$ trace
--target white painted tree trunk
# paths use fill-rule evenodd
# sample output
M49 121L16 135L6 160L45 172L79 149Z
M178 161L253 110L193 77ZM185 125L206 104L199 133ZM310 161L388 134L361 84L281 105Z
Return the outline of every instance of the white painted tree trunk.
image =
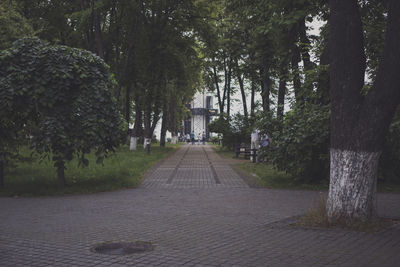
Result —
M137 148L137 145L138 137L135 137L131 136L130 141L130 149L131 151L135 150L136 152Z
M151 138L144 138L144 146L146 146L146 144L152 145L151 144Z
M366 220L376 215L376 194L377 172L380 152L350 151L335 149L331 149L330 152L330 180L329 193L327 203L327 213L328 217L331 222L338 221L350 222L354 220Z
M178 137L176 136L172 136L171 139L171 143L173 144L177 144L177 141Z

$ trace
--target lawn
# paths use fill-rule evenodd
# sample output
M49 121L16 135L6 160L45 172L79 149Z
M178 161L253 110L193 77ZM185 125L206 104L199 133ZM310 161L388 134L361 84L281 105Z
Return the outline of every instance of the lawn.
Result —
M141 182L146 171L156 163L176 150L179 145L168 145L164 148L160 147L157 143L151 147L151 152L148 156L141 146L137 151L130 151L128 146L120 147L116 152L105 159L103 165L95 163L95 156L91 154L87 156L90 162L89 166L84 168L78 166L77 160L73 160L67 164L65 173L67 186L60 188L57 183L56 170L52 162L47 159L41 162L37 156L30 156L31 152L27 149L22 149L21 154L23 161L16 162L14 168L7 168L5 174L5 187L0 192L0 196L42 196L72 194L83 194L137 187Z
M234 156L234 152L230 150L220 147L222 146L214 145L215 149L218 154L224 157L238 160L238 163L234 167L244 172L257 178L260 185L267 188L278 189L312 190L324 191L328 189L329 185L327 180L319 183L303 183L298 181L292 177L288 174L284 172L276 170L271 164L259 163L252 163L248 160L243 162L243 156L236 158ZM378 188L377 188L379 192L400 192L400 182L384 182L379 180L378 183Z

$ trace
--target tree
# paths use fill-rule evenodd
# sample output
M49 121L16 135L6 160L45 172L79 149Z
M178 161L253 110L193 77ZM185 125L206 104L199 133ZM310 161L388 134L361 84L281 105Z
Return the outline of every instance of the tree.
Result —
M364 52L363 29L358 2L354 0L330 0L330 60L330 73L332 113L331 122L331 150L330 183L327 207L328 218L332 221L342 220L348 222L355 220L367 220L376 215L376 188L378 161L383 148L386 133L400 100L400 81L397 76L400 68L400 14L400 2L395 0L388 0L388 7L386 33L383 53L372 88L367 92L363 91L366 65L366 58Z
M95 149L98 164L122 142L123 121L112 95L112 89L116 84L103 60L87 51L63 46L49 45L36 38L25 38L15 42L11 49L3 51L0 56L0 119L1 133L13 130L6 137L14 143L14 136L25 139L29 136L29 144L36 152L44 157L51 156L57 171L58 182L62 187L65 183L64 170L66 161L70 161L74 156L78 157L79 163L86 167L89 163L84 155ZM1 141L0 154L4 163L7 148Z
M11 47L12 43L18 39L27 36L31 36L33 33L33 28L29 25L27 20L18 12L15 6L11 2L7 3L2 1L0 4L0 50L2 50Z

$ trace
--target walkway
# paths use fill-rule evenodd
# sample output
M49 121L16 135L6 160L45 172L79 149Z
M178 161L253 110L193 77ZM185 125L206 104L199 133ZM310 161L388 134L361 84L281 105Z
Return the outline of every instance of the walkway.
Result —
M183 146L169 159L150 172L140 188L99 194L61 197L31 198L0 198L0 266L327 266L400 266L400 224L375 234L323 229L304 229L291 226L297 216L305 212L319 193L307 191L291 191L250 188L230 166L230 161L219 158L209 146ZM149 241L156 245L155 251L125 256L113 256L94 253L90 250L96 244L108 241L136 241ZM400 194L380 194L379 207L381 215L400 218Z
M187 145L176 153L173 157L163 163L145 180L142 186L146 188L248 188L248 186L230 166L231 161L222 159L214 152L210 146L196 145Z

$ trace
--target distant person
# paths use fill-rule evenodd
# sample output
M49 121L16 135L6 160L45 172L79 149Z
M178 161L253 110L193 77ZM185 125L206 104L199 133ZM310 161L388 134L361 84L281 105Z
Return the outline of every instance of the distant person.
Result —
M193 131L190 133L190 137L192 144L193 145L194 145L195 139L195 135Z
M205 145L206 137L205 133L203 130L202 137L202 141L203 145Z
M189 132L186 136L186 142L189 143L190 143L191 137L190 139L190 135Z
M268 147L270 143L270 139L268 135L267 134L263 134L260 140L260 145L261 147L266 148Z
M267 134L263 134L261 137L260 142L260 146L263 150L263 153L264 155L262 159L263 162L266 162L266 152L267 152L270 145L271 140L269 136Z

